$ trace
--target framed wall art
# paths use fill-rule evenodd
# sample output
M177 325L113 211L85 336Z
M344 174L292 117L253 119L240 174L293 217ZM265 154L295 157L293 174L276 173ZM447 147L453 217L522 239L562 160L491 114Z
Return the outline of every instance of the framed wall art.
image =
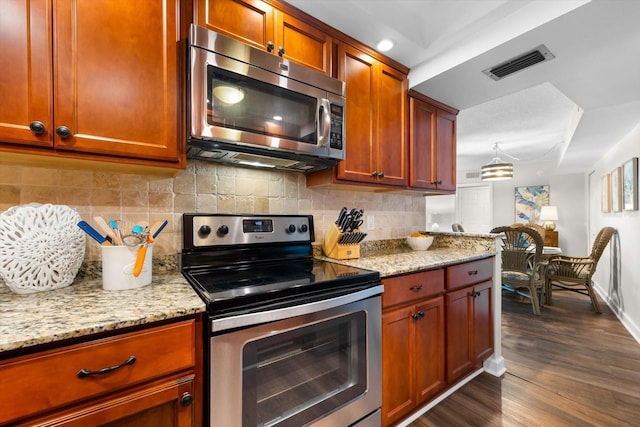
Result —
M616 212L620 212L622 209L622 167L616 167L611 171L610 176L610 187L611 211Z
M549 205L549 194L550 196L549 186L545 185L540 186L533 186L515 187L515 223L538 223L540 212L542 206Z
M622 202L624 210L638 210L638 158L634 157L623 164L622 169L622 196L623 200Z
M601 191L601 212L611 212L610 184L610 174L606 174L601 177L600 189Z

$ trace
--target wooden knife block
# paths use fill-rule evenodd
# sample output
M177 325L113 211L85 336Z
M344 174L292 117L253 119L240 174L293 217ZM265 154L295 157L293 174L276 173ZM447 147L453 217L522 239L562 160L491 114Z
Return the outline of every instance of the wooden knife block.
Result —
M355 259L360 257L360 244L337 244L342 234L334 222L326 233L323 245L323 250L326 256L336 259Z

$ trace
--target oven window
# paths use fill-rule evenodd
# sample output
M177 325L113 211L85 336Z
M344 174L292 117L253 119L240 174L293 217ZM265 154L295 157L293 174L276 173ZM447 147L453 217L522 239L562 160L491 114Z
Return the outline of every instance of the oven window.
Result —
M366 312L360 311L338 318L325 321L248 343L243 347L243 426L300 426L329 413L365 393L367 386L366 327Z
M208 109L207 120L210 125L261 134L313 144L317 143L316 119L317 99L315 98L272 85L209 65L207 69L207 93Z

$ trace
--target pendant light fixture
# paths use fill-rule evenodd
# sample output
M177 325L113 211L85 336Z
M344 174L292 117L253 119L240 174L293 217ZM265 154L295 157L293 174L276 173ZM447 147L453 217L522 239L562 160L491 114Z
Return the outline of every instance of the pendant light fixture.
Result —
M494 144L495 157L488 163L482 166L480 176L482 181L495 181L511 179L513 178L513 164L505 162L498 157L498 143Z

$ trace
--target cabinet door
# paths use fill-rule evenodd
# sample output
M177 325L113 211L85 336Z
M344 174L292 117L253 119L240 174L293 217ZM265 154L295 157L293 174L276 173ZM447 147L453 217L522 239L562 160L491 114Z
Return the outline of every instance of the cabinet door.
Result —
M52 5L50 0L2 0L0 4L0 48L3 65L0 69L0 143L25 144L52 147L51 131L52 127L52 68L51 23ZM40 134L30 130L29 125L33 122L40 122L44 129Z
M455 191L456 187L456 115L438 109L437 114L437 152L436 156L437 160L437 170L436 174L437 188L440 190L451 191Z
M284 49L284 58L285 58L329 75L331 74L332 39L329 35L318 29L300 20L281 12L276 12L276 43L275 47L276 51L282 46Z
M435 188L434 178L437 166L435 145L436 139L436 108L423 101L414 98L410 98L410 133L409 137L410 143L410 174L409 185L413 187L427 189Z
M487 359L493 352L493 330L492 295L492 291L493 281L488 281L474 286L475 291L473 301L474 306L473 308L474 316L473 320L474 328L474 352L476 366L481 366L483 361Z
M345 160L338 164L337 175L338 179L367 183L373 183L378 181L372 174L376 167L374 163L374 118L376 62L373 58L346 44L339 44L338 78L346 82L346 149Z
M407 186L407 176L406 171L407 159L406 122L407 88L407 79L405 75L380 62L377 77L376 112L374 129L376 137L374 144L377 150L376 162L378 175L378 182L389 185L400 186ZM347 131L347 142L350 135Z
M261 0L197 0L195 4L196 9L195 14L197 25L205 27L243 42L262 49L266 49L269 42L276 44L274 27L275 21L275 11L271 6Z
M26 425L52 425L70 427L100 426L109 427L132 427L143 426L166 427L190 427L194 425L193 384L193 377L175 381L171 381L154 386L138 390L125 395L119 395L92 405L83 407L72 412L67 412L36 421L29 421Z
M414 367L412 354L413 350L414 330L414 320L411 315L414 314L415 306L401 308L387 312L382 315L382 413L383 425L387 425L407 414L415 407L415 387L413 371Z
M427 401L438 393L445 386L445 334L444 311L444 297L437 297L418 305L416 310L421 316L416 322L416 339L414 352L416 383L416 400L418 405Z
M54 143L56 149L98 154L177 162L184 137L178 133L178 122L181 103L178 96L179 81L178 62L180 0L158 0L139 2L116 2L109 0L79 1L61 0L56 2L54 13L54 69L55 83L54 92L55 130ZM64 128L69 133L68 137L60 136Z
M474 287L468 287L446 293L446 338L447 342L446 351L446 379L449 384L458 379L468 372L473 368L476 359L473 349L474 340L473 337L473 306L471 296Z

